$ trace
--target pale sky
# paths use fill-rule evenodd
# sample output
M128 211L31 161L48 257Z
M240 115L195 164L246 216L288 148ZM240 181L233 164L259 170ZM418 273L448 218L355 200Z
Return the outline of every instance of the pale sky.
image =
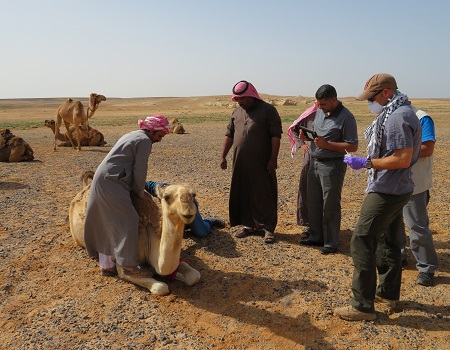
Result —
M313 96L318 87L326 83L335 86L340 97L355 96L361 92L367 79L377 73L386 72L395 76L400 90L413 98L450 98L450 2L446 0L347 0L277 0L273 1L263 0L157 0L75 0L0 0L0 98L86 97L93 91L109 97L205 96L230 94L234 83L244 79L252 82L260 93L294 96Z

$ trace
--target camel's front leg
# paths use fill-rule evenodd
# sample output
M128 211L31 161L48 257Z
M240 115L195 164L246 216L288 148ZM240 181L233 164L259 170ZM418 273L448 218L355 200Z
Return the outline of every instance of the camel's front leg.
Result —
M152 294L163 296L169 294L169 290L168 285L162 282L156 280L152 278L136 278L130 277L124 274L122 266L117 266L118 277L122 279L143 287L148 289Z
M181 261L177 271L175 279L181 281L187 285L188 286L192 286L198 283L201 277L200 272L189 266L186 262L182 261Z
M73 142L70 131L70 123L65 121L64 122L66 128L66 132L67 130L66 134L71 144L74 149L76 148ZM75 127L77 128L77 126L75 123Z
M77 150L80 151L81 149L81 135L80 126L79 124L75 124L75 126L77 137L77 141L78 145L77 146Z
M61 122L62 119L58 112L56 119L55 125L54 136L55 134L54 145L54 151L56 151L57 141L57 137L59 133Z

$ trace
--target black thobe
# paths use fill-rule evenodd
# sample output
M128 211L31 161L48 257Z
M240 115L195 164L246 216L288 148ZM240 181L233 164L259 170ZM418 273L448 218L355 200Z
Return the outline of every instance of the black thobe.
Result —
M281 138L282 130L281 120L275 107L258 99L253 106L247 111L240 107L234 111L227 129L226 137L233 138L234 153L233 158L233 171L230 191L229 206L230 226L242 225L255 228L264 228L274 233L277 222L277 204L278 196L276 172L269 173L267 167L272 151L272 137Z

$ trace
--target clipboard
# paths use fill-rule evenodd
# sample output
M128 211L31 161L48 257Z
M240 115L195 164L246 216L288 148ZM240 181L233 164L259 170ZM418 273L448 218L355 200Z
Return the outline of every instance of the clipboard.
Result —
M309 129L300 125L298 125L299 129L301 129L303 134L309 141L312 141L319 136L317 134L314 130L310 129Z

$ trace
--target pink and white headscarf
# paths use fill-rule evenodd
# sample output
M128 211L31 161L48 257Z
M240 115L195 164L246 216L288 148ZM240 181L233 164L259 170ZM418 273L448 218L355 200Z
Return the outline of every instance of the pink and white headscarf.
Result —
M232 90L232 100L235 101L237 97L252 97L257 99L262 100L254 86L250 83L244 80L242 80L235 84Z
M298 147L297 144L297 140L292 130L296 125L306 118L314 113L318 110L318 104L316 100L313 105L303 112L292 124L288 129L287 133L290 142L291 156L293 158L296 151Z
M157 114L157 115L147 117L145 120L138 120L138 125L141 130L158 131L164 131L167 135L170 131L169 122L165 116L161 115Z

